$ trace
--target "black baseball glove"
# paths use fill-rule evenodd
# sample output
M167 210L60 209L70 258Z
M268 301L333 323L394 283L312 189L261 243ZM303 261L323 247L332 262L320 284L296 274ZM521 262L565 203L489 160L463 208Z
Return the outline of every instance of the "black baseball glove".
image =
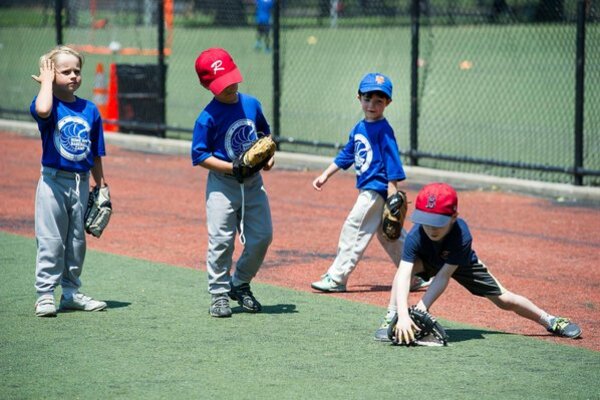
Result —
M270 136L264 136L257 140L245 151L234 160L233 161L233 174L241 184L244 180L262 169L263 169L275 152L276 148L276 144Z
M382 219L382 228L384 237L391 241L397 240L400 238L404 222L407 212L407 197L405 192L401 191L397 191L394 195L389 196L384 205Z
M398 319L397 313L394 317L388 327L388 338L396 345L401 344L409 346L447 346L448 336L444 328L436 320L432 315L413 306L409 308L409 316L418 328L418 330L415 334L415 340L410 343L399 343L395 330Z

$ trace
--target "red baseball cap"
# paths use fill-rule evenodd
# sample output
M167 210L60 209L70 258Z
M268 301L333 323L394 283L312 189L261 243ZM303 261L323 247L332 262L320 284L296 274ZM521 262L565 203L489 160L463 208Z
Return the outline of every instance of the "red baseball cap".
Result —
M448 224L457 211L458 199L456 191L448 184L436 182L424 186L418 193L415 204L415 210L411 216L411 221L415 223L437 227L442 227Z
M210 90L213 94L218 95L227 87L233 84L243 82L242 76L231 56L227 51L221 48L209 48L201 53L197 58L195 64L195 69L202 86Z

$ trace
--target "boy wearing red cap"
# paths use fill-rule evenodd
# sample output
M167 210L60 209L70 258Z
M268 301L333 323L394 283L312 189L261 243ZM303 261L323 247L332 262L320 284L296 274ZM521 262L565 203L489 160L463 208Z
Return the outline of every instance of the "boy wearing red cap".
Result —
M240 171L234 168L233 161L237 158L260 137L270 135L270 129L258 100L250 95L238 92L238 83L242 82L242 75L228 52L220 48L210 48L200 54L195 63L195 69L202 86L211 91L215 96L200 114L195 123L192 142L191 155L193 166L199 165L209 170L206 187L206 210L208 234L208 252L207 256L208 290L211 295L210 315L214 317L229 317L233 314L228 299L236 300L244 311L253 313L260 312L262 308L250 289L250 283L260 268L272 239L272 226L270 209L267 196L260 173L255 171ZM236 233L238 229L244 249L236 264L235 274L230 274ZM263 170L270 170L275 162L272 157Z
M432 283L415 307L425 311L429 309L447 287L450 278L454 279L474 295L488 298L493 303L501 309L512 311L521 316L538 323L553 334L574 339L582 335L579 326L565 318L553 316L541 309L528 299L505 289L478 258L472 246L472 238L466 221L458 217L458 200L456 192L451 186L443 183L432 183L423 187L417 197L411 219L414 225L406 237L400 266L395 277L396 294L395 298L398 312L398 321L396 327L396 336L402 344L414 342L413 324L408 314L408 303L409 285L411 274L415 273L425 278L436 276ZM376 340L387 340L387 334L380 329L376 333Z

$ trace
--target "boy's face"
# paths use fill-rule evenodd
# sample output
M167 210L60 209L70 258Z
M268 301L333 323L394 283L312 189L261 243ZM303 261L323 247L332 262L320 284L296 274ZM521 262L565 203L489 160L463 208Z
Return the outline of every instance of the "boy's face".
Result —
M358 96L358 98L365 116L365 121L375 121L379 120L383 118L384 111L387 106L391 103L391 99L385 97L373 92L369 92Z
M421 225L425 233L429 238L431 240L437 242L442 240L448 233L452 227L458 215L454 215L448 223L448 224L442 227L436 227L428 225Z
M81 72L81 68L79 60L76 56L69 54L58 54L55 59L55 71L54 90L58 94L73 95L76 90L80 87L82 81Z
M237 96L238 90L238 84L236 83L225 88L222 92L217 95L215 95L215 98L219 101L223 103L229 104L233 104L237 102L238 98Z

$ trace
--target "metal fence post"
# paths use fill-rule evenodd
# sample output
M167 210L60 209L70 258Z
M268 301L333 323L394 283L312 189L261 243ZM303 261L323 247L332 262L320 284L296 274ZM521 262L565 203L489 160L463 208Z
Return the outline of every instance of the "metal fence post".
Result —
M165 39L165 27L164 0L157 1L158 13L158 58L159 90L159 97L158 101L160 106L160 111L162 115L162 121L166 121L166 88L165 57L164 51ZM163 137L167 136L164 127L159 127L158 136Z
M577 9L576 57L575 86L575 115L574 138L574 169L573 176L575 185L580 186L583 184L583 175L582 171L583 167L584 133L583 135L584 125L584 102L585 54L585 0L578 0Z
M57 45L62 45L63 43L63 32L62 19L63 1L61 0L55 0L55 21L56 35L56 39Z
M410 164L415 166L418 165L418 122L419 114L418 103L419 89L418 78L419 37L420 17L420 0L412 0L411 21L411 81L410 110L410 148L409 150Z
M276 138L281 136L280 125L280 98L281 94L280 85L281 81L280 58L280 16L281 8L279 0L275 0L273 14L273 67L273 127L272 131L274 132ZM276 141L278 150L279 148L279 141Z

